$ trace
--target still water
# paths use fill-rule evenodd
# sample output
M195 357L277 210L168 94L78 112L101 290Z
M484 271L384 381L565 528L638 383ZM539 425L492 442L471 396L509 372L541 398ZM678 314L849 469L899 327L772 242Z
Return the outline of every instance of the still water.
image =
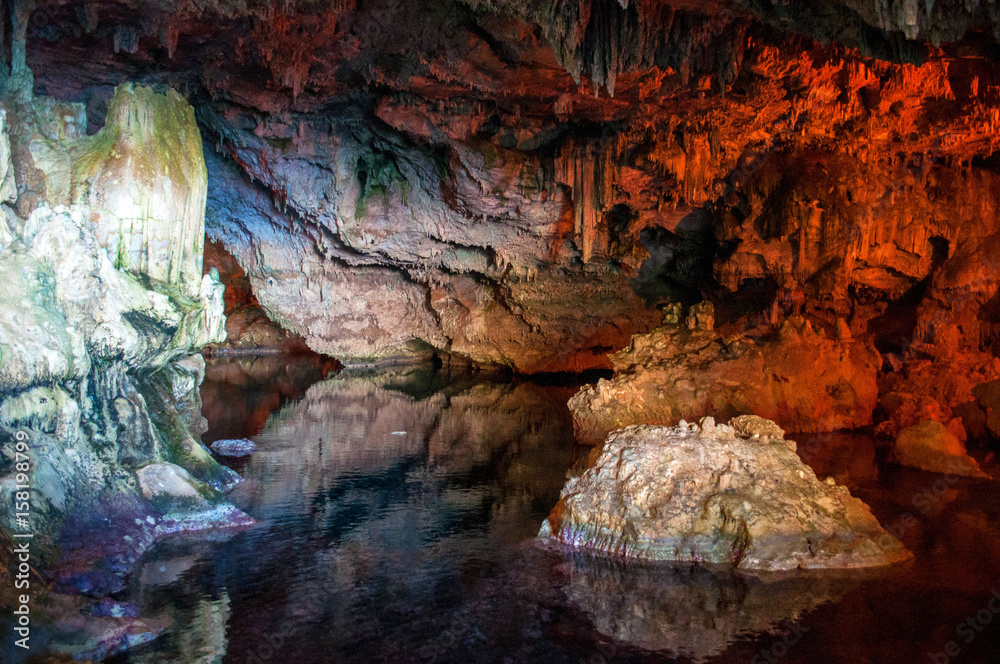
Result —
M260 359L211 360L202 393L210 428L206 440L251 435L260 451L233 466L246 479L231 496L259 525L240 533L164 541L146 556L122 599L138 603L144 615L166 618L172 625L158 640L112 661L123 663L199 663L478 662L488 663L673 662L903 663L999 661L1000 617L990 611L992 593L1000 594L1000 495L995 482L941 481L942 476L898 469L882 463L871 440L860 436L798 437L803 457L821 475L832 474L871 506L884 525L893 527L916 556L912 563L877 572L766 576L737 575L687 567L625 565L539 546L533 539L570 472L581 467L589 450L575 445L566 402L575 387L449 375L429 368L331 375L310 360ZM949 660L943 652L951 640L960 652Z

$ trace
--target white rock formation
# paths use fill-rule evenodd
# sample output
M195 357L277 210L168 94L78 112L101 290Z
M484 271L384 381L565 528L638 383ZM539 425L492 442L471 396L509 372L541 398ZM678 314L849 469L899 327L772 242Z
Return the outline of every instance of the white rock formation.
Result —
M822 483L796 455L794 442L783 440L783 432L774 423L752 415L734 418L729 425L716 425L712 417L703 418L701 426L683 423L677 427L631 426L612 433L590 467L565 485L560 500L540 530L540 535L570 545L633 558L726 564L745 569L774 570L829 567L847 568L881 566L904 560L911 556L901 544L883 529L864 503L830 480Z
M17 190L9 140L7 133L7 129L6 110L0 108L0 203L4 203L13 202L17 196Z
M100 245L107 250L115 266L172 285L189 297L198 298L202 277L207 176L201 138L192 107L174 90L160 94L148 88L128 83L119 86L109 104L105 127L94 136L86 136L86 113L82 105L40 98L33 103L36 134L30 139L30 153L45 182L45 198L51 206L65 205L86 206L91 210L87 219Z
M14 117L27 135L9 136L0 130L0 428L7 441L28 434L33 459L30 476L33 525L40 554L57 552L49 545L70 533L90 532L89 521L97 519L118 530L106 539L80 538L67 574L79 588L115 590L121 582L95 562L114 558L119 572L138 557L157 533L248 521L214 490L232 485L239 477L216 462L196 437L204 430L198 387L205 372L202 358L190 355L206 344L225 340L223 289L216 274L201 275L205 178L199 134L190 107L176 94L160 95L126 86L120 89L108 131L86 138L82 106L32 98L8 108L2 124ZM142 496L134 470L163 462L179 465L212 496L202 509L152 522L145 518L154 509ZM135 230L126 243L142 258L125 266L109 237L125 227ZM134 209L113 202L138 200L152 205L144 226L116 216ZM1 486L14 486L13 465L0 476ZM71 194L105 207L71 204ZM8 189L14 169L23 191ZM3 517L0 527L13 528L13 514ZM25 219L14 211L13 196L18 210L35 208Z

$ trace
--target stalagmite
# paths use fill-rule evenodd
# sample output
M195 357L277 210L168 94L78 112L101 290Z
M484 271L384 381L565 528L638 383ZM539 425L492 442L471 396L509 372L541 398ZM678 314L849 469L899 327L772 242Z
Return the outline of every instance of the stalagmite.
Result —
M148 88L128 84L118 87L109 107L106 126L94 137L81 139L75 149L73 202L90 205L98 213L93 220L96 236L113 255L119 267L172 284L188 295L197 298L202 278L202 260L207 182L200 135L192 108L175 91L159 94ZM133 183L124 189L121 182Z

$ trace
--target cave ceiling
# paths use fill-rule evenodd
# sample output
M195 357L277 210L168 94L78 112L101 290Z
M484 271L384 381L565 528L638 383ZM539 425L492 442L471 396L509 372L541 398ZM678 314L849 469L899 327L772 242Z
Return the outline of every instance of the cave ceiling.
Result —
M194 105L204 138L282 209L310 228L304 250L350 266L388 266L423 285L433 311L417 336L439 347L456 347L438 302L461 302L462 313L481 306L483 288L506 289L506 265L519 262L526 279L545 266L562 279L570 257L607 259L609 280L619 268L642 282L644 269L690 286L690 301L764 282L786 313L806 308L823 323L846 317L855 333L872 329L887 306L925 278L948 255L978 256L983 240L999 231L995 213L1000 207L1000 69L1000 6L993 2L693 0L513 0L139 1L15 0L4 38L15 42L24 28L35 93L85 104L91 133L100 128L115 85L128 81L175 88ZM400 178L402 206L378 212L395 224L390 234L378 219L362 224L369 193L390 188ZM652 323L650 317L587 338L595 358ZM439 295L430 269L472 275L466 294ZM270 268L254 258L255 240L229 246L263 289ZM577 236L570 250L561 249L562 204L575 209ZM967 288L972 273L953 261L949 288ZM333 157L332 145L356 144L347 168ZM976 331L963 330L969 344L993 343ZM466 219L496 224L469 231ZM651 307L658 294L635 288ZM327 180L337 181L336 191L317 193ZM300 334L314 322L292 321ZM510 315L521 320L521 308L507 304ZM976 289L975 308L990 295ZM629 319L632 303L614 315ZM657 226L672 235L658 242ZM314 278L305 270L303 293Z
M259 113L336 114L346 106L378 112L382 105L423 106L428 114L494 117L507 127L583 122L736 124L745 137L753 134L744 127L766 107L773 107L761 124L803 107L813 115L823 115L819 105L860 106L867 115L890 110L893 101L880 92L900 78L905 65L922 65L921 77L942 76L939 104L923 115L962 116L994 101L995 86L989 61L996 55L1000 8L992 2L771 2L763 0L657 1L606 0L417 2L333 0L174 0L113 2L68 0L11 0L28 15L28 63L35 75L36 91L71 100L89 102L93 123L101 122L100 105L111 87L126 79L175 86L202 103L237 106ZM542 135L526 146L534 149L547 138ZM833 99L823 87L836 87Z

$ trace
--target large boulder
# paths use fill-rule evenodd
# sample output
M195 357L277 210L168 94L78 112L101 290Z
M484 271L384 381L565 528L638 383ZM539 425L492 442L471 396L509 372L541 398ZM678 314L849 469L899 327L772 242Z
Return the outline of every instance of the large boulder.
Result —
M881 566L905 560L911 556L901 543L883 529L866 505L832 480L822 481L797 457L795 443L784 439L775 424L754 416L734 418L729 425L718 425L708 416L699 425L657 426L631 426L611 434L584 474L573 478L564 487L561 498L541 528L540 535L572 546L633 558L727 564L741 569L784 570L799 568L851 568Z
M984 478L988 477L980 468L976 460L969 456L962 441L943 424L933 420L927 420L903 429L896 438L895 451L896 460L902 465L933 472Z
M580 442L599 444L610 431L632 424L675 424L681 419L693 420L709 414L727 417L751 413L772 419L788 430L800 432L820 432L870 425L878 394L876 375L881 360L874 348L845 334L833 339L813 329L810 323L800 318L787 319L774 336L754 339L746 336L724 337L693 316L687 325L679 326L679 316L667 317L666 324L648 334L635 335L628 347L610 356L615 369L615 378L584 387L569 402Z

